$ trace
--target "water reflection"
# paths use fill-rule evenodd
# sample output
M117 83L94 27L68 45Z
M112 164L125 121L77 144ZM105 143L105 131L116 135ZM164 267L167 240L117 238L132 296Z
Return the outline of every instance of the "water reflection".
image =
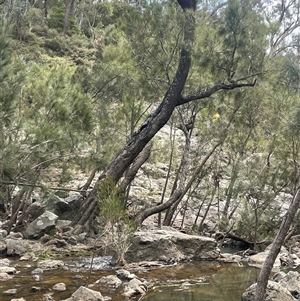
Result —
M244 290L258 278L259 269L253 267L245 266L241 267L236 264L217 262L194 262L192 263L178 264L177 266L160 268L148 271L144 271L134 272L138 277L146 279L149 284L149 290L147 294L142 300L146 301L222 301L230 301L241 300L241 296ZM69 297L79 286L90 284L104 276L115 273L113 270L108 269L109 258L103 258L104 269L94 270L90 276L87 268L91 259L85 258L64 260L66 264L66 268L57 270L47 271L40 275L40 280L36 281L30 273L37 265L37 263L23 263L16 261L14 265L20 273L12 277L14 278L0 283L0 301L9 301L13 298L19 298L23 297L27 300L42 300L43 294L48 293L52 293L55 300L61 300ZM124 297L117 292L94 287L92 289L99 290L105 296L110 296L115 301L123 301ZM64 282L68 289L64 292L53 291L53 285L60 282ZM17 287L17 294L13 296L3 295L3 291ZM32 286L40 287L42 291L36 292L31 292ZM96 265L102 266L102 259L96 259Z
M199 263L187 264L180 267L180 269L174 278L170 274L168 275L169 279L160 286L150 289L149 294L142 300L149 301L163 301L167 300L180 301L227 301L241 300L241 296L247 287L254 283L258 277L259 269L254 267L244 266L242 267L236 264L220 263ZM197 279L203 279L205 276L206 281L198 283ZM180 275L184 281L184 282L177 281ZM168 286L168 282L172 282L172 286Z

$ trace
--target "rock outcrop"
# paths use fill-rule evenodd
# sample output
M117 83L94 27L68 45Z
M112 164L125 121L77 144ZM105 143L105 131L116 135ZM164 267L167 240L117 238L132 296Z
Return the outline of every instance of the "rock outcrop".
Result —
M32 238L37 239L41 237L46 233L50 231L55 228L56 222L58 220L58 216L53 213L49 211L45 211L45 212L33 221L28 227L25 232L25 237L28 238Z
M295 271L289 271L288 273L280 272L274 275L272 280L269 279L266 292L266 297L264 301L292 301L299 300L300 294L300 274ZM254 295L257 283L255 283L246 290L242 296L242 301L254 301Z
M268 281L267 289L266 292L266 296L265 300L260 300L263 301L295 301L294 297L291 294L287 289L283 287L279 284L273 281ZM256 287L256 283L252 285L243 293L242 297L242 301L253 301L254 299L254 295Z
M194 235L187 235L171 228L166 228L168 229L143 231L139 231L134 234L133 243L125 256L126 262L152 261L177 262L191 260L212 260L219 257L219 249L217 248L217 244L215 240L211 238Z

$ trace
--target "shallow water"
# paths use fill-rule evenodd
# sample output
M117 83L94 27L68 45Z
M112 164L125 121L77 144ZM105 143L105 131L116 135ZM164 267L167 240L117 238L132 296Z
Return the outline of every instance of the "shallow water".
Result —
M245 265L241 266L235 263L209 262L194 262L192 263L179 264L171 267L166 267L145 271L134 272L138 277L143 278L148 281L149 285L148 293L142 299L146 301L220 301L236 301L241 300L241 296L244 290L256 280L259 272L259 269ZM31 273L37 266L37 262L22 262L16 261L11 264L18 270L18 274L11 279L0 283L0 301L9 301L13 298L19 298L24 297L27 301L38 300L42 300L43 295L47 293L52 293L52 297L56 300L68 298L79 286L90 284L104 276L115 273L109 266L109 259L102 258L98 258L95 262L98 268L89 277L89 258L63 259L66 265L65 269L61 269L46 271L40 275L40 280L36 282ZM112 297L112 301L120 301L125 299L120 293L103 288L92 287L92 289L101 291L102 295ZM61 282L65 283L67 287L67 291L61 292L53 291L53 285ZM5 295L3 292L16 287L17 293L12 296ZM42 290L33 293L31 289L34 285Z

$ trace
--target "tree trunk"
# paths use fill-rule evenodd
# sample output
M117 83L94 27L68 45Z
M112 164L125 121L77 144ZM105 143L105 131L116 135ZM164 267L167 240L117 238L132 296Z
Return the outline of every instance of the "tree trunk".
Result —
M194 40L195 22L194 16L189 13L185 14L186 19L183 36L183 44L180 55L178 67L174 79L165 95L165 96L162 102L158 107L146 120L140 127L138 131L134 133L125 146L120 151L100 176L98 182L106 178L109 178L117 183L138 155L159 130L165 125L171 116L175 108L181 100L181 94L188 76L191 63L191 59L190 48ZM88 224L92 222L97 201L95 197L97 185L95 187L88 196L80 211L85 213L73 221L73 225L83 226L87 228ZM75 232L79 230L78 226Z
M249 76L239 79L235 81L231 81L227 84L222 82L215 85L210 88L196 94L185 97L181 94L186 82L189 72L191 64L191 49L194 41L195 29L195 17L190 8L184 12L185 22L183 29L183 38L179 60L178 67L173 80L164 97L162 102L153 113L149 115L147 119L131 137L124 147L120 150L98 179L94 189L89 194L79 210L80 214L73 220L72 225L75 226L75 234L83 230L88 231L89 227L93 220L97 203L97 187L101 181L107 178L117 183L138 155L155 135L168 121L176 107L192 101L207 98L213 94L221 90L231 90L243 87L253 87L257 81L249 82L248 80Z
M66 6L65 17L64 21L63 34L66 35L68 30L69 25L69 21L71 13L72 12L75 0L66 0Z
M254 301L261 301L265 300L265 297L268 280L274 263L279 253L294 217L299 207L300 203L300 186L298 188L295 195L282 221L281 225L274 242L270 251L264 263L259 275L257 282L256 290L255 292Z

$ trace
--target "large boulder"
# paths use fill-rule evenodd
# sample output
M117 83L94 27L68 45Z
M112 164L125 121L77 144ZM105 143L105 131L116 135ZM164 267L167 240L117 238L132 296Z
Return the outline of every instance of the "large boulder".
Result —
M24 218L30 222L34 221L37 218L45 212L49 211L57 215L61 219L72 220L76 215L80 206L83 196L79 193L74 193L69 196L65 198L61 198L54 194L52 194L42 199L37 200L31 204L29 206L25 212Z
M262 252L256 254L249 257L249 263L251 266L255 266L261 268L263 265L266 259L269 254L272 244L271 244ZM273 265L273 269L278 269L281 265L281 260L279 259L289 253L288 252L284 246L282 246L280 252L277 257Z
M54 210L53 212L57 215L58 215L60 219L69 220L73 220L73 219L78 213L83 197L80 193L74 193L69 196L63 199L58 199L55 203Z
M260 301L295 301L294 297L292 295L289 291L289 290L277 283L269 280L268 283L266 293L266 298ZM242 301L253 301L254 299L254 295L256 287L256 283L252 285L243 293L242 297Z
M37 239L41 237L46 233L50 233L55 227L58 216L53 213L49 211L45 211L44 213L37 218L32 222L29 225L25 232L25 237L28 238L32 238Z
M168 229L159 230L139 231L134 234L132 245L125 256L126 262L153 261L176 262L188 260L212 260L219 257L219 251L215 239L194 235L185 234L173 229L168 228Z

